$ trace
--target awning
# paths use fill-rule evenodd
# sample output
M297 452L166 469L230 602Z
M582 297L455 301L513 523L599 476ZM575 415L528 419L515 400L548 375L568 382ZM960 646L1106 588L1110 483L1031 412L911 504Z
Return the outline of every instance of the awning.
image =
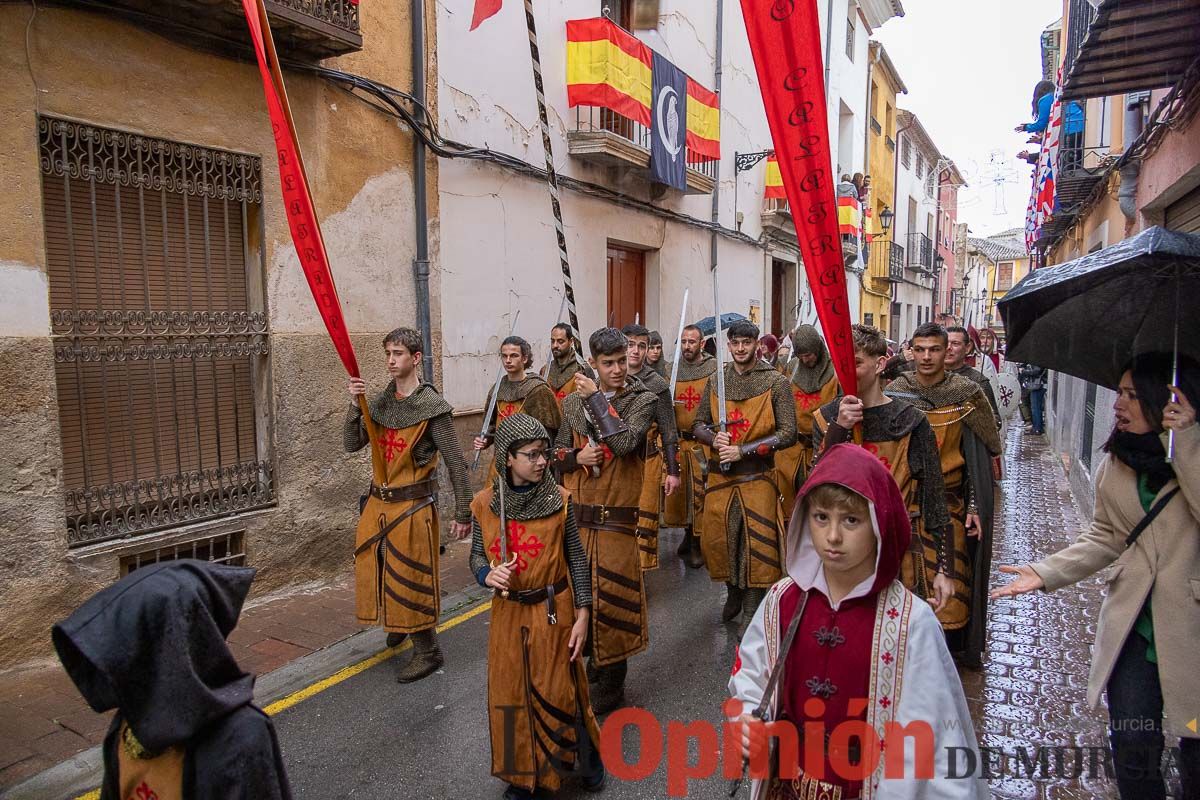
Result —
M1067 76L1063 96L1078 99L1107 96L1168 87L1176 83L1200 52L1200 0L1103 0Z

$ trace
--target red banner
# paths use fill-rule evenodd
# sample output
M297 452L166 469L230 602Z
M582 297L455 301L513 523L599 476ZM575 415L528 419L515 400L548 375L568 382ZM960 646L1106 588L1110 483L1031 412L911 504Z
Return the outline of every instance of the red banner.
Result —
M293 241L308 284L338 355L350 376L359 378L359 370L352 344L347 331L307 179L266 12L261 0L241 0L263 82L266 101L276 145L285 209Z
M840 237L828 126L816 0L740 0L752 54L754 58L776 157L797 232L798 243L817 311L838 379L845 393L857 394L857 387L849 302Z

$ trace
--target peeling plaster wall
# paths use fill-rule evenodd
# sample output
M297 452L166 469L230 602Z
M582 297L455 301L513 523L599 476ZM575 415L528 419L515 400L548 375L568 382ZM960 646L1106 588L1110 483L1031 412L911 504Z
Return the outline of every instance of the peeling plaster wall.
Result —
M263 156L266 308L271 326L272 437L276 464L276 507L231 518L246 534L248 564L259 568L255 592L343 573L350 566L357 497L370 478L366 453L346 455L341 444L347 381L300 272L280 200L279 179L258 71L253 63L208 54L106 14L40 5L32 22L29 4L0 5L0 168L6 187L0 199L0 382L0 436L7 445L0 472L0 668L50 652L48 625L117 577L121 542L67 549L60 468L62 459L49 316L36 113L65 116L99 125ZM310 76L288 73L289 95L339 291L365 378L377 388L386 380L378 343L387 330L416 321L411 263L413 257L412 134L346 93ZM411 86L408 2L378 0L362 4L363 51L323 62L400 87ZM428 163L431 259L438 264L437 160ZM440 349L437 271L431 283L435 360ZM433 23L428 24L432 66L436 42Z

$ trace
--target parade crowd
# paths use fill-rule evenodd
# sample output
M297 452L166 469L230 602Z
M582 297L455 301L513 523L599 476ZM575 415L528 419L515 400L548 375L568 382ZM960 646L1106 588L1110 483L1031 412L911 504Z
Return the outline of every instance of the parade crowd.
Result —
M510 335L499 348L501 375L484 399L487 412L473 451L490 454L487 481L473 497L447 401L421 378L421 334L401 327L383 340L389 384L378 392L351 378L343 444L348 452L370 447L373 481L361 504L353 556L357 620L386 629L390 647L411 639L411 657L398 667L399 682L419 681L445 664L435 629L440 616L438 463L443 462L453 488L452 534L470 541L470 567L478 583L493 590L486 683L493 770L509 800L557 790L569 778L596 792L606 785L598 718L621 708L650 636L645 572L660 566L659 527L683 529L677 557L724 585L724 602L695 614L737 626L740 645L730 656L728 719L742 725L741 749L750 762L755 798L988 797L982 777L949 777L947 752L977 747L958 671L982 667L989 600L1066 586L1120 560L1100 621L1089 700L1107 692L1119 789L1124 798L1164 797L1158 766L1166 732L1180 737L1185 793L1197 791L1198 740L1180 729L1200 635L1195 614L1172 616L1172 605L1195 604L1200 547L1200 434L1189 398L1200 396L1200 373L1187 361L1173 387L1163 358L1137 360L1123 378L1107 458L1098 471L1095 521L1074 546L1035 564L1000 566L1014 581L991 591L991 552L1006 419L996 397L996 340L953 324L924 323L896 351L875 327L852 326L857 391L843 393L819 330L802 324L782 344L745 319L711 333L687 324L668 359L661 335L638 324L598 329L581 342L566 323L553 326L550 363L536 370L529 341ZM139 570L93 599L53 631L62 662L94 708L120 709L105 747L106 797L288 797L289 793L271 723L250 704L250 677L240 671L222 642L236 622L253 570L174 561ZM881 762L891 726L928 725L936 741L927 765L904 742ZM1045 371L1031 366L1020 369L1034 434L1044 431ZM787 723L800 733L791 750L769 748L764 722ZM1173 433L1174 461L1167 462L1161 441ZM829 735L850 723L859 725L856 737Z

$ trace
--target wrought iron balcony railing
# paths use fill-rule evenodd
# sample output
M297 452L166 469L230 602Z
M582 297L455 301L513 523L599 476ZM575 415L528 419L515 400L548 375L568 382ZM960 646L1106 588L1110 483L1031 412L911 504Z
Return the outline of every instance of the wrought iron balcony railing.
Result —
M234 0L89 0L78 4L90 9L109 8L113 13L168 37L186 42L204 38L205 46L240 54L249 49L249 39L241 5ZM350 0L263 0L282 59L317 60L362 50L359 4Z
M606 108L595 106L576 106L575 111L575 129L568 132L569 152L573 155L602 166L631 167L643 172L648 170L651 150L651 131L645 126ZM712 192L717 178L718 160L688 161L686 172L688 193L706 194Z
M924 234L914 232L907 235L907 249L908 253L907 268L927 274L933 274L933 244L930 238Z

